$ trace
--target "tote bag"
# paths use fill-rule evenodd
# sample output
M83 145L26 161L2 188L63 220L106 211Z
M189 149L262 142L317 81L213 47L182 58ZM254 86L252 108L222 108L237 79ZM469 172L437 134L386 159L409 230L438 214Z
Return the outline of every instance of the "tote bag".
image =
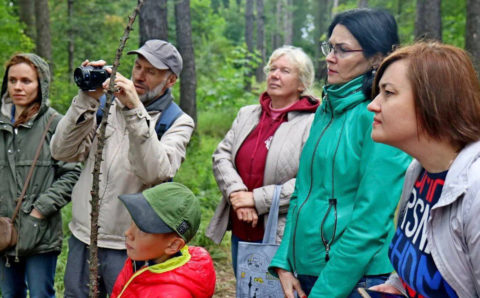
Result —
M275 277L268 272L268 267L277 250L279 245L275 244L278 219L279 203L281 189L281 185L277 185L275 188L264 236L262 243L253 243L240 241L238 245L237 266L236 298L251 298L255 297L270 298L284 297L283 291L279 279Z

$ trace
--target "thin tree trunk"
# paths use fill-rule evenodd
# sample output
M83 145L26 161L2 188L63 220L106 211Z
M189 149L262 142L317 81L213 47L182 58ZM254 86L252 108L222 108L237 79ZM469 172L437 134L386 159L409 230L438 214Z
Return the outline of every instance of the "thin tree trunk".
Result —
M321 48L322 37L326 33L328 25L330 22L329 4L331 4L329 0L320 0L315 2L313 7L314 15L314 23L315 25L314 38L316 46L315 49L314 65L316 78L320 80L326 77L326 67L325 58L322 53Z
M275 49L279 48L284 43L283 36L283 35L280 28L283 28L282 24L283 20L283 12L284 14L283 7L283 1L285 0L278 0L276 3L276 14L275 12L276 25L274 29L272 44L272 48Z
M283 44L290 45L292 44L293 36L293 0L286 0L284 14L283 13L284 19L284 23L283 21L284 27L284 40Z
M246 59L244 77L244 88L247 92L251 90L252 70L251 64L252 58L254 54L254 42L253 38L254 24L255 19L254 14L253 0L246 0L245 9L245 40L247 47Z
M368 6L368 0L359 0L358 3L358 8L367 8Z
M196 100L196 83L197 85L192 34L190 11L190 0L178 0L175 4L176 36L178 49L183 59L183 70L181 74L180 87L180 108L193 118L195 122L197 121Z
M339 4L339 0L333 0L333 4L331 13L331 17L333 18L337 12L337 9Z
M21 21L26 24L25 25L25 34L33 40L31 41L35 41L35 37L36 33L35 28L35 5L34 1L30 0L18 0L19 14L20 21Z
M441 41L442 39L441 7L441 0L417 0L416 17L414 34L416 39L433 39Z
M68 0L67 12L68 18L68 49L68 73L73 73L74 63L74 38L73 21L72 23L73 17L73 8L74 0ZM69 76L69 82L73 84L73 76Z
M259 63L256 69L256 81L261 82L265 80L265 75L263 69L265 65L265 61L266 57L265 53L264 36L264 27L265 19L264 8L264 4L263 0L256 0L257 20L257 41L256 45L257 47L257 51L259 55Z
M168 40L168 34L167 11L167 0L152 0L144 2L145 3L140 11L139 19L140 47L147 41L151 39L155 39Z
M480 2L477 0L467 0L466 9L466 25L465 42L465 46L466 50L470 53L476 69L478 74L480 71Z
M50 70L52 70L52 56L51 43L50 20L48 2L48 0L35 0L35 9L36 31L36 53L43 58L48 62L50 66Z

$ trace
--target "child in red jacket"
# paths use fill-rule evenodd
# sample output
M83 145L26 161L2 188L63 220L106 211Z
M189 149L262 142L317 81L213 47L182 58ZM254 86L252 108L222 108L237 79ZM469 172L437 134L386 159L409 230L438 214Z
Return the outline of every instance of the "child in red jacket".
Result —
M127 208L133 220L131 226L125 233L128 258L114 285L112 297L174 297L178 298L189 297L212 297L215 287L215 272L212 260L207 251L200 247L189 247L185 245L193 238L199 227L201 214L199 202L191 191L183 185L175 182L161 184L137 194L122 195L118 197Z

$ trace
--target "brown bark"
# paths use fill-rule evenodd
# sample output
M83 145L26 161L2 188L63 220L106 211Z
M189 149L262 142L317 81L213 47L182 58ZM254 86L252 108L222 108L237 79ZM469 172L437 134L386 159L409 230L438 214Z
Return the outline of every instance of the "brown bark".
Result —
M35 28L35 5L34 1L30 0L18 0L19 14L20 21L22 21L25 25L25 34L29 37L34 41L35 41L35 37L36 33Z
M251 79L253 71L251 67L251 61L254 54L254 42L253 38L255 17L254 18L254 13L253 0L246 0L245 5L245 41L247 48L245 68L244 77L244 88L247 92L251 90Z
M315 73L316 79L320 80L326 77L326 65L325 58L322 53L321 48L322 36L326 35L327 30L330 22L330 18L331 14L329 8L329 4L331 4L329 0L318 0L313 7L314 15L315 28L314 35L314 39L316 44L314 61Z
M35 0L35 9L36 31L36 53L43 58L48 62L50 66L50 70L52 70L51 58L52 58L51 40L50 23L48 0Z
M293 40L293 0L286 0L286 4L283 15L284 19L283 23L284 25L284 39L283 44L287 45L291 45Z
M264 34L265 29L264 27L265 19L264 8L264 4L263 0L256 0L257 22L257 35L256 46L259 57L259 63L255 71L256 75L256 81L261 82L265 79L265 75L263 69L265 65L265 59L266 59L265 55Z
M176 36L178 49L183 59L183 68L180 81L180 106L184 112L185 112L193 118L195 122L197 121L196 100L196 87L197 83L196 76L194 51L192 38L192 34L190 10L190 0L178 0L175 5Z
M109 115L109 110L112 102L114 89L115 79L120 60L130 32L133 28L133 24L143 4L143 0L138 0L138 3L131 16L129 16L129 21L120 40L120 44L117 49L110 79L110 83L108 88L106 104L103 111L103 115L98 134L98 142L95 154L92 183L91 196L92 198L90 202L91 206L91 229L89 253L89 297L94 298L98 297L99 291L98 268L98 231L99 227L98 222L100 211L100 203L101 199L99 194L100 172L103 150L105 143L105 137L106 127Z
M478 74L480 71L480 2L477 0L467 0L466 9L466 23L465 42L465 46L466 50L470 53L476 69Z
M358 3L358 8L367 8L368 6L368 0L359 0Z
M74 0L68 0L67 6L68 24L69 28L68 29L68 43L67 47L68 55L68 73L73 73L74 65L74 36L72 20L73 20L73 8ZM70 83L73 83L73 76L69 76L69 79Z
M441 7L441 0L417 0L416 18L414 34L416 39L426 39L430 40L432 39L441 41L442 39Z
M167 0L154 0L150 1L146 1L140 11L139 20L140 46L142 46L147 40L154 39L168 40L168 34L167 11Z
M339 5L339 0L333 0L333 4L331 14L332 19L335 15L336 13L337 15L337 9Z
M283 32L281 32L283 25L282 27L284 9L283 0L280 0L276 2L275 18L275 23L274 32L272 36L272 49L276 49L283 45L284 41L283 40Z

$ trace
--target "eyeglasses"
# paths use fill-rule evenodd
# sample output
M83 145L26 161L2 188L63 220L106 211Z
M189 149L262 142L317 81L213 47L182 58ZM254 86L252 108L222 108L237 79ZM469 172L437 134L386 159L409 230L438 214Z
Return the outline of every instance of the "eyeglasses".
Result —
M363 52L363 49L351 50L344 49L341 45L337 45L333 46L330 42L326 41L325 41L321 43L321 48L323 55L328 56L333 50L334 55L339 58L343 58L349 54L349 53L356 52Z

